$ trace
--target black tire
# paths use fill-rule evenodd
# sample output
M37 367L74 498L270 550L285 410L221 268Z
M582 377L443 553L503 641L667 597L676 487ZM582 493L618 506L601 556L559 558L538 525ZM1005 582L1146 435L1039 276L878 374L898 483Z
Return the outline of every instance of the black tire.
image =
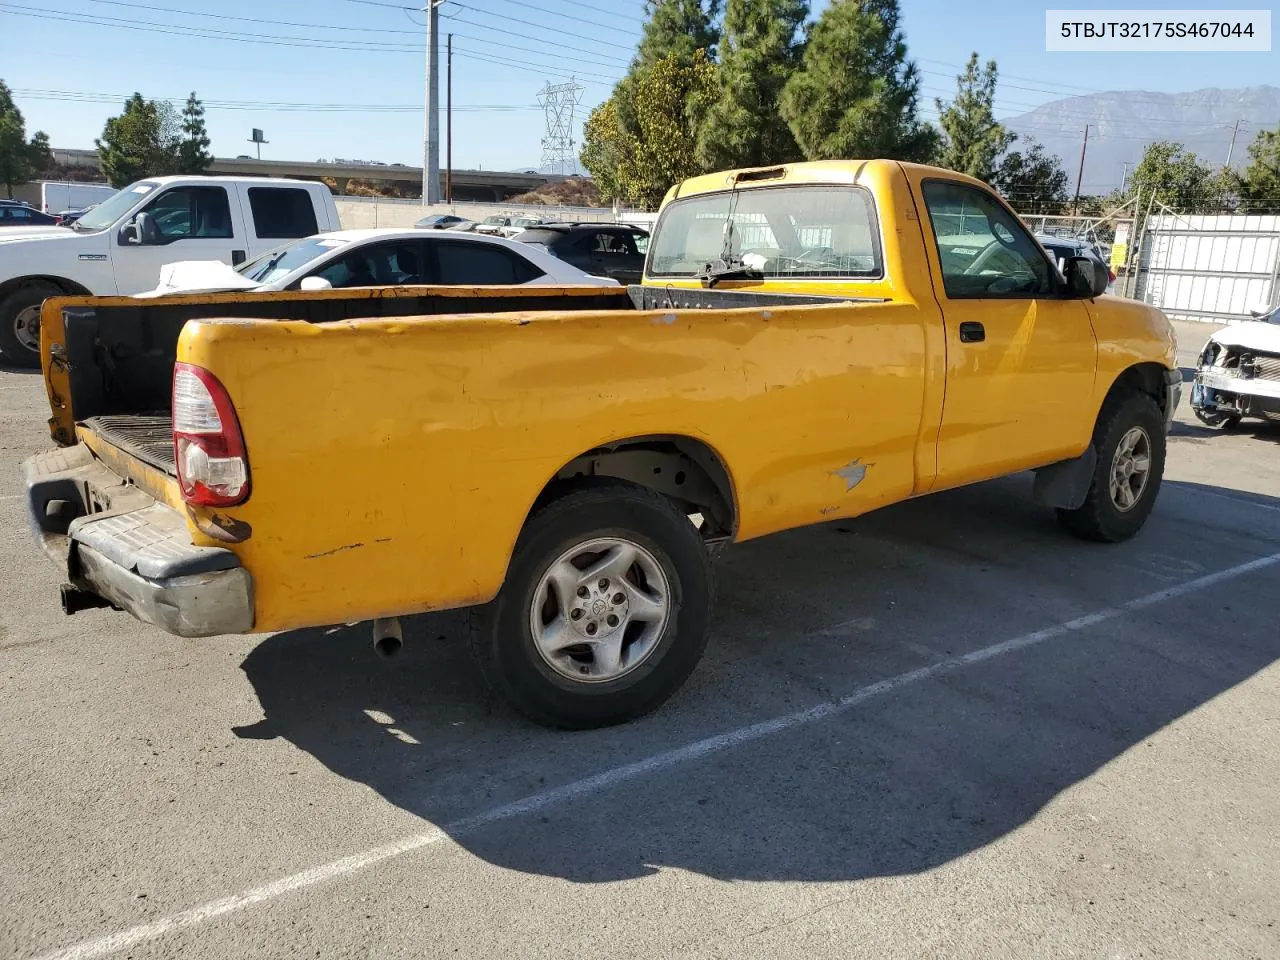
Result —
M1058 509L1057 515L1064 528L1080 538L1098 542L1115 543L1130 539L1142 528L1151 512L1159 491L1165 466L1166 442L1163 417L1155 401L1146 394L1126 391L1108 396L1095 426L1093 444L1097 459L1092 483L1083 505L1075 510ZM1122 510L1113 499L1110 483L1117 449L1124 438L1135 427L1145 432L1151 466L1146 481L1131 507Z
M606 479L575 489L537 509L521 533L502 589L493 602L471 613L471 648L486 681L519 711L539 724L562 729L589 729L623 723L651 712L673 695L691 674L706 647L714 580L708 553L694 524L667 497L628 483ZM668 608L657 640L630 671L612 680L576 681L557 671L536 647L532 623L535 593L552 564L580 544L613 536L643 547L660 567L669 588Z
M1226 414L1193 407L1193 413L1203 426L1209 429L1221 431L1230 431L1235 429L1239 424L1241 417L1237 415Z
M47 284L33 284L21 287L0 301L0 352L8 362L21 367L32 368L41 366L38 346L34 349L25 345L19 334L18 327L19 319L27 309L33 306L38 308L47 297L60 295L61 291ZM36 331L38 344L38 318Z

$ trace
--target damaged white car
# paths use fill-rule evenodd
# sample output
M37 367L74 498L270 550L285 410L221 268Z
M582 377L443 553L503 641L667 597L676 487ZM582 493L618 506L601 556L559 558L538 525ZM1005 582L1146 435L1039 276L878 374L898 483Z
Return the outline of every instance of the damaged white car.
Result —
M1212 335L1201 352L1191 396L1193 411L1202 424L1213 429L1232 429L1245 417L1256 417L1280 421L1280 306L1265 312L1253 311L1253 320L1225 328Z

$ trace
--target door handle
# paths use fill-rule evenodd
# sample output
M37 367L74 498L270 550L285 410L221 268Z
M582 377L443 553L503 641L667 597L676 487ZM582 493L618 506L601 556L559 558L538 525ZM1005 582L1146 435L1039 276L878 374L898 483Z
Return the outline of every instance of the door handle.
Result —
M242 250L232 250L231 255L232 265L237 266L245 262L246 258L246 251Z
M979 343L985 341L985 329L982 323L978 322L962 322L959 327L959 338L962 343Z

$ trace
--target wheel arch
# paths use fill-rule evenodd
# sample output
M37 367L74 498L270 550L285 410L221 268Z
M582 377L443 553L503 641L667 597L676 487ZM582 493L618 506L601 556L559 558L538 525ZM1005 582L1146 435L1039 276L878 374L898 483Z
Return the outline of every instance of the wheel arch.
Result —
M526 515L525 522L540 507L570 490L591 482L592 478L605 477L627 481L665 495L704 518L700 528L706 541L734 540L738 531L739 512L734 481L723 456L704 440L681 434L656 434L614 440L582 452L565 463L546 482Z
M1162 364L1152 361L1144 361L1127 367L1117 375L1099 406L1097 415L1101 415L1101 411L1106 405L1107 401L1118 393L1127 390L1142 393L1151 397L1163 411L1167 398L1168 388L1164 376L1166 369Z
M70 279L54 275L44 275L39 274L13 278L0 284L0 302L15 292L25 287L39 285L46 285L56 287L62 295L83 296L91 296L92 292L80 284Z

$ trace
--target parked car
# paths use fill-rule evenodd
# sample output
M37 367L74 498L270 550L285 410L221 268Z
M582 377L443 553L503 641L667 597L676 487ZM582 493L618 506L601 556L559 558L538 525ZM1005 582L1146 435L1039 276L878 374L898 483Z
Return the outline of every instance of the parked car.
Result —
M513 238L526 230L542 225L549 222L541 218L533 217L513 217L508 225L500 227L499 232L502 236Z
M59 212L56 216L56 225L68 227L97 206L97 204L93 204L84 207L66 210Z
M1257 417L1280 421L1280 306L1267 311L1251 311L1251 321L1229 326L1213 334L1202 349L1191 393L1192 410L1200 422L1211 429L1228 430L1235 428L1243 417Z
M474 232L482 234L496 235L501 233L502 228L510 226L513 218L509 216L496 215L492 215L477 223L474 228Z
M0 200L0 228L40 226L56 226L58 222L56 217L39 211L24 203L8 200Z
M1093 261L1108 277L1107 293L1113 293L1116 276L1102 256L1097 246L1087 240L1042 234L1037 236L1037 240L1054 258L1061 273L1065 264L1072 257L1086 257Z
M290 242L234 269L218 261L181 261L162 268L159 287L143 296L235 290L273 291L339 289L380 286L457 285L616 285L610 280L592 276L542 251L499 237L406 229L383 228L331 232Z
M420 219L413 225L417 228L430 229L451 229L467 222L465 218L449 214L434 214Z
M648 231L634 227L595 223L557 223L539 225L517 235L515 240L543 247L555 256L590 274L609 277L625 284L640 283L649 239Z
M0 231L0 350L10 362L31 367L39 366L39 310L44 298L61 294L102 295L139 293L156 287L162 266L182 259L217 259L229 264L243 263L287 240L339 228L337 209L329 189L321 183L285 179L175 176L146 179L118 191L68 227L40 226Z
M653 711L690 677L712 633L712 554L732 543L864 513L921 495L1035 469L1034 495L1075 536L1104 543L1127 540L1143 529L1160 493L1168 429L1182 389L1172 324L1151 305L1101 296L1107 278L1088 257L1068 259L1062 276L1011 208L983 183L950 171L894 161L848 159L715 174L686 180L664 200L640 287L328 291L288 296L244 293L44 306L49 347L69 363L49 364L50 428L62 447L24 463L25 506L39 542L55 562L64 611L113 606L180 636L261 633L372 620L375 648L391 653L403 639L398 616L472 606L470 647L492 687L536 721L560 727L600 727ZM423 269L433 248L507 253L504 242L416 230L416 268L387 256L389 269ZM532 244L508 245L561 264Z

